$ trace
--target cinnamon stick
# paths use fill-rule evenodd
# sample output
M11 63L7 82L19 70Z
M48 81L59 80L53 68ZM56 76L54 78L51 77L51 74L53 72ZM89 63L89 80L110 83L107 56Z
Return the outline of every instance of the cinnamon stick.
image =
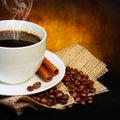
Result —
M50 72L49 72L42 64L38 70L38 73L43 79L44 80L47 82L51 81L52 80L52 76Z
M45 57L42 64L44 64L42 65L46 67L45 68L53 75L51 76L55 76L59 73L59 69L50 61Z
M53 77L57 75L59 73L59 69L50 61L46 58L45 57L41 65L38 70L38 74L47 82L51 81Z

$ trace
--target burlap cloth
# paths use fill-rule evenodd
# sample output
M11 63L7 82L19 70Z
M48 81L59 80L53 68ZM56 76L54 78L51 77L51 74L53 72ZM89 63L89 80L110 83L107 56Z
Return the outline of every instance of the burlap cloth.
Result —
M87 74L88 74L91 79L94 80L94 85L96 89L96 92L92 95L103 93L109 91L105 86L98 81L99 78L105 74L108 70L105 63L99 60L92 54L86 49L78 44L74 44L70 46L61 50L57 51L55 54L61 58L66 66L71 66L69 67L77 68L77 69L82 71ZM60 109L65 109L66 107L67 106L73 103L75 103L74 99L72 97L69 93L67 89L63 83L62 81L56 85L58 89L62 90L63 92L68 94L69 95L69 99L67 103L67 104L64 105L58 104L50 107L39 103L33 99L29 96L8 96L10 97L6 96L0 96L0 104L7 106L9 108L14 111L19 115L21 115L22 114L25 107L31 107L35 109L36 110L41 110L45 108Z

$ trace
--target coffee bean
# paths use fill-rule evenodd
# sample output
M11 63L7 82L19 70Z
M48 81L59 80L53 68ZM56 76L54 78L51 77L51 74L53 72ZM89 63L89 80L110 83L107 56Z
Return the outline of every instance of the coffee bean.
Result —
M73 83L69 84L69 87L72 89L76 88L75 87L75 85L76 84Z
M77 97L78 93L75 91L74 90L72 94L71 92L72 97L75 98Z
M78 104L81 100L81 97L76 97L75 100Z
M69 97L69 95L68 94L64 94L62 98L63 99L67 100Z
M33 91L33 86L28 86L27 89L29 91Z
M81 99L80 104L85 105L86 103L83 99L82 101Z
M61 91L57 91L56 98L60 98L63 97L64 93Z
M90 103L93 103L93 100L89 100L86 102Z
M67 102L67 101L63 99L59 102L62 104L66 104Z
M49 98L54 99L55 97L55 95L54 94L50 94L49 97Z
M27 89L29 91L34 91L32 90L36 89L40 88L41 84L41 82L35 82L32 86L28 86Z
M80 95L83 99L83 97L86 98L87 96L87 94L85 93L81 93Z
M41 82L35 82L33 85L33 89L37 89L41 86Z
M44 97L40 99L40 102L43 104L47 104L48 103L48 99Z
M89 99L87 100L93 100L93 97L91 96L86 97Z

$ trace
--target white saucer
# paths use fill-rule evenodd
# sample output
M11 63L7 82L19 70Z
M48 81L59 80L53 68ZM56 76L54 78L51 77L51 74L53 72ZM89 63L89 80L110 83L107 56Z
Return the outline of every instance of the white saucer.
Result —
M49 59L54 65L58 67L59 71L59 74L57 76L53 77L53 78L50 82L46 82L36 74L29 80L26 82L22 84L16 85L9 85L1 83L0 84L0 95L10 96L19 95L29 95L44 91L54 86L61 81L64 76L65 72L65 66L63 62L58 56L51 52L47 50L46 49L45 56L45 57ZM31 85L37 81L40 81L41 83L41 87L32 91L28 91L27 88L27 86Z

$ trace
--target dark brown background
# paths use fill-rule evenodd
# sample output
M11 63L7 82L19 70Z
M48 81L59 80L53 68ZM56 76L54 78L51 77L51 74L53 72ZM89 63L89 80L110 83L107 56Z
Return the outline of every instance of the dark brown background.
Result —
M95 101L93 104L85 106L76 106L71 109L66 110L62 111L51 110L39 111L35 111L31 109L26 109L22 116L18 117L13 113L7 109L3 106L0 107L0 119L5 115L6 120L9 115L9 119L31 119L29 120L36 119L53 119L57 118L66 119L70 117L71 119L76 117L80 119L86 118L95 119L107 119L109 118L114 119L119 116L120 100L120 93L119 95L120 87L120 79L119 75L120 63L120 46L119 48L120 42L120 1L118 0L60 0L35 0L32 10L26 20L31 21L41 25L45 28L48 34L47 43L47 49L53 52L66 47L72 44L77 43L84 46L98 58L106 63L108 68L109 72L100 79L101 82L110 89L110 92L95 96ZM0 20L7 19L12 19L14 15L8 12L3 6L0 1Z

